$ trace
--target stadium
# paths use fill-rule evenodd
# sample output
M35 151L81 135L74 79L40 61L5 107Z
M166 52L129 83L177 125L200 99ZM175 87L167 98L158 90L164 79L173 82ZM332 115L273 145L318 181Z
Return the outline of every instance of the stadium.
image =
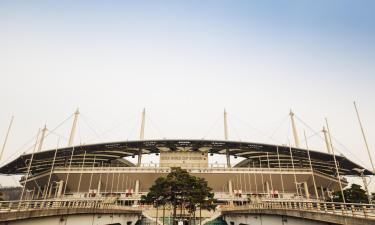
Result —
M134 141L125 141L72 146L42 151L37 151L35 144L33 153L24 154L0 168L0 173L7 175L22 175L20 182L23 187L20 199L83 198L112 198L126 205L137 205L142 195L147 194L150 187L158 177L167 175L173 167L181 167L193 175L207 180L209 186L214 189L215 199L220 203L240 205L249 202L255 202L261 199L286 199L316 201L325 201L332 198L332 192L339 191L349 185L345 177L352 176L359 176L358 171L362 169L362 176L373 175L373 173L343 156L334 154L333 149L326 153L307 149L288 146L224 140L200 140L178 139L143 140L145 112L143 110L140 140ZM161 161L157 164L142 164L142 157L146 155L157 155ZM208 159L215 155L224 155L227 160L225 164L210 164ZM76 111L70 138L73 138L79 113ZM237 163L232 165L230 157L244 159ZM227 137L227 124L225 111L224 115L225 137ZM138 163L133 163L126 158L138 158ZM291 113L292 125L295 130L293 114ZM328 141L327 147L332 146Z

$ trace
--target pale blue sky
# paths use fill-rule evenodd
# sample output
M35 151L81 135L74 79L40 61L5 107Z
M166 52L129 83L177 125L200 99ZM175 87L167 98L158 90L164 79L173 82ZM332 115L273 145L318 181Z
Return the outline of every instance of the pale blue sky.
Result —
M143 107L147 108L146 138L222 138L222 111L225 106L229 114L230 136L232 140L240 140L285 144L291 136L289 123L285 119L290 108L316 130L320 130L324 122L324 117L328 117L333 134L346 148L336 143L338 149L354 161L370 167L351 101L356 100L359 105L373 154L375 154L375 1L303 1L70 1L0 1L0 140L2 141L11 115L15 115L15 122L3 162L13 154L19 154L24 150L19 148L34 136L38 128L46 124L51 130L79 106L87 122L81 121L80 131L76 141L84 143L137 138L138 134L140 113ZM314 149L325 151L323 142L316 136L308 139ZM56 132L67 137L70 126L69 122ZM50 136L45 148L55 147L57 136ZM298 127L301 139L305 128L309 137L313 133L299 122ZM98 138L95 133L102 134L108 129L112 131Z

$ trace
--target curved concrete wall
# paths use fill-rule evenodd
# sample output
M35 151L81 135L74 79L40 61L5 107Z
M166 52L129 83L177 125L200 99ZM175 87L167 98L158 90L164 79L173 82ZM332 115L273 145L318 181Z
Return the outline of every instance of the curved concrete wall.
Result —
M228 225L330 225L331 223L316 221L297 218L285 216L276 215L254 214L249 214L247 215L225 215L224 218Z
M54 216L34 218L25 219L2 222L0 222L1 225L60 225L107 225L111 224L122 225L135 225L136 221L138 220L138 216L133 214L80 214L78 215L68 215Z

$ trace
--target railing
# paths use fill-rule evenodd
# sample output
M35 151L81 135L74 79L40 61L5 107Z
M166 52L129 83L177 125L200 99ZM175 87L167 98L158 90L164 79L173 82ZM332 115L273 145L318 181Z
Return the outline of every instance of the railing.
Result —
M0 201L0 213L18 211L42 210L55 209L64 209L68 208L70 209L74 208L107 209L115 209L130 210L134 211L140 209L135 207L123 205L117 203L116 199L107 198L105 199L79 200L75 199L71 199L63 200L59 199L41 200L34 200L12 201Z
M96 167L94 171L93 171L92 167L71 167L70 169L71 172L79 172L84 171L95 172L95 173L103 171L108 171L113 172L117 171L122 172L139 172L137 171L146 172L167 173L171 172L171 167ZM232 168L210 167L182 167L189 172L209 173L222 172L220 171L227 172L267 172L280 173L280 168ZM311 173L311 170L308 168L297 168L293 169L289 168L282 168L281 171L282 173L289 172L304 172ZM54 171L63 171L65 172L70 170L66 167L62 168L56 167L58 168L54 168Z
M363 218L375 220L375 205L371 204L340 203L329 202L299 201L293 201L273 200L267 201L268 200L257 203L251 203L246 205L236 206L226 206L222 207L222 211L236 211L258 209L292 210L313 212L327 214L338 215L343 216Z
M260 202L237 206L226 205L220 207L222 212L233 212L247 210L265 209L270 210L283 210L302 211L319 213L350 217L362 218L375 220L375 205L371 204L338 203L327 202L284 200L262 200ZM135 211L139 212L142 208L138 206L129 206L121 204L117 198L99 198L97 199L59 199L37 200L9 201L0 201L0 213L23 211L59 209L109 209Z

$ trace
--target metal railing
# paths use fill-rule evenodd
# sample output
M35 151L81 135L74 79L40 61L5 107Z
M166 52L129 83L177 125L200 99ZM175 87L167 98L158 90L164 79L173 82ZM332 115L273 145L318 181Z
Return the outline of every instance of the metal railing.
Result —
M70 172L79 172L84 171L95 172L99 172L103 171L104 172L108 171L113 172L140 172L138 171L145 172L167 173L171 172L171 167L96 167L94 171L91 167L71 167ZM280 168L233 168L211 167L182 167L189 172L207 173L226 172L265 172L280 173ZM302 172L311 173L311 169L307 168L297 168L293 169L289 168L282 168L281 171L282 173L289 172ZM56 167L53 171L62 171L66 172L70 169L66 168Z
M230 211L234 212L236 211L257 209L292 210L313 212L325 214L340 215L340 216L357 217L375 220L375 205L371 204L342 203L332 202L303 201L296 201L270 200L267 200L256 203L252 203L244 205L239 206L235 206L227 205L222 207L222 211Z
M243 205L236 206L230 205L221 206L220 209L223 212L234 212L238 211L263 209L272 210L287 210L313 212L318 213L360 218L375 220L375 205L371 204L340 203L328 202L307 201L285 200L262 200L259 202L255 202ZM0 213L23 211L59 209L108 209L134 211L140 212L143 207L134 205L130 206L122 204L117 198L98 198L96 199L59 199L37 200L9 201L0 201Z
M139 208L132 206L123 205L118 203L115 198L107 198L103 199L79 199L81 200L73 199L60 199L38 200L33 200L11 201L0 201L0 213L18 211L42 210L55 209L64 209L68 208L70 209L74 208L105 209L118 209L135 211L139 210Z

